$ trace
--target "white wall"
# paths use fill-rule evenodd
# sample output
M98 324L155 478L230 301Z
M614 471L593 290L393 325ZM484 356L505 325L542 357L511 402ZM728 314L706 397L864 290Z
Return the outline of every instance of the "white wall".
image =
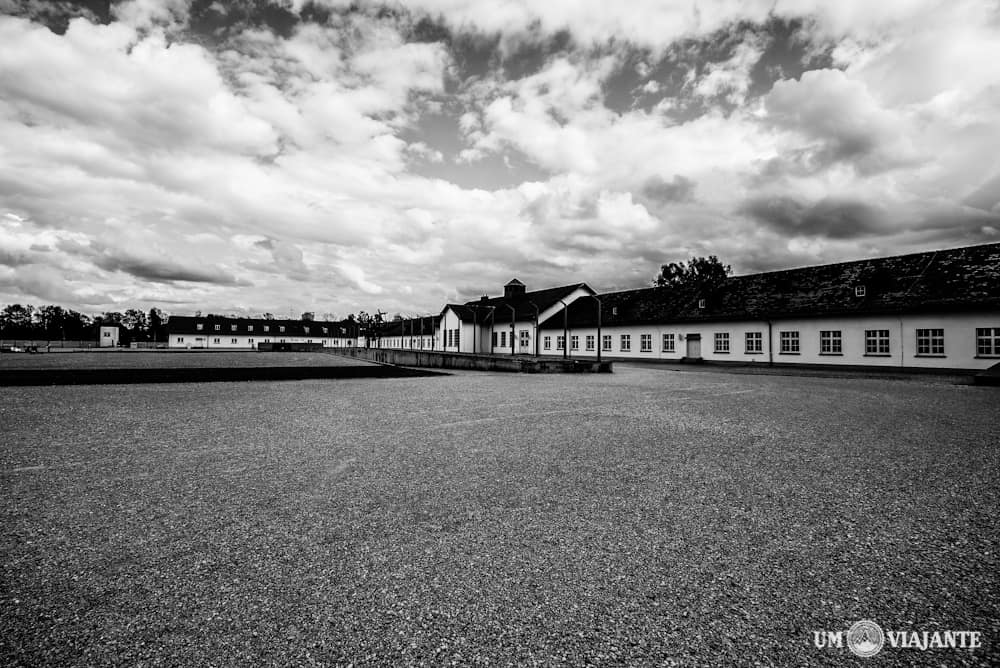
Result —
M253 350L261 343L277 343L281 342L296 343L320 343L325 347L350 347L356 343L355 339L340 337L319 337L274 335L270 333L253 336L246 334L234 334L221 332L199 332L195 334L170 334L168 340L168 348L197 349Z
M602 356L627 359L679 360L685 356L688 334L701 334L701 357L706 360L766 364L771 358L776 363L838 364L895 367L985 369L1000 361L999 357L976 357L976 328L1000 327L1000 311L994 312L911 316L793 319L772 321L769 332L767 321L653 325L602 328L602 335L612 335L612 350L602 350ZM916 354L916 329L944 329L944 356L920 356ZM865 330L889 330L890 352L886 357L865 354ZM820 334L822 330L841 331L842 355L820 354ZM570 329L569 336L580 336L580 350L567 350L569 357L593 357L597 352L585 350L587 334L596 335L595 328ZM798 331L800 354L780 353L780 331ZM763 353L757 354L746 353L745 332L761 332ZM556 337L562 335L562 329L540 331L540 337L552 336L552 344L549 351L540 346L540 355L563 356L563 351L556 348ZM730 352L726 353L715 351L715 333L729 333ZM663 352L661 336L672 332L675 337L675 352ZM652 350L646 353L641 350L641 334L652 335ZM631 335L631 351L621 351L621 334Z
M99 347L114 347L118 345L119 341L119 328L116 326L102 326L99 330Z

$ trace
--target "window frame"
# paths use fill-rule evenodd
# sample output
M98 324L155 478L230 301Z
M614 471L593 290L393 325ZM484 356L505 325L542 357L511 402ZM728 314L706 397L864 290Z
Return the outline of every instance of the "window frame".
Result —
M995 358L1000 357L1000 327L984 327L982 328L975 328L975 347L976 353L975 357L980 358ZM989 352L983 352L984 349ZM986 346L982 345L986 342Z
M864 356L877 357L886 357L891 356L891 331L888 329L864 329L865 351Z
M944 328L915 328L915 357L946 357L944 341Z
M663 333L661 338L662 352L675 353L676 351L676 333Z
M714 354L730 354L731 350L730 332L714 332Z
M819 354L822 356L843 356L843 341L842 330L820 330L820 350Z
M620 352L631 352L631 334L620 334Z
M799 330L783 330L779 332L779 354L786 355L797 355L801 354L801 336Z

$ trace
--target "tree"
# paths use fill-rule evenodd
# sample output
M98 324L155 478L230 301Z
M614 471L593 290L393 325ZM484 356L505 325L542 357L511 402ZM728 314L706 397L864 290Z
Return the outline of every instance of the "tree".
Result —
M303 312L301 315L301 321L315 321L315 312Z
M146 314L142 311L138 309L127 309L123 315L121 322L122 326L129 330L132 334L134 338L138 338L144 331L147 327L147 321Z
M272 314L274 313L267 312L262 315L263 320L264 319L268 320L272 320L276 317Z
M154 342L159 341L164 339L163 333L164 319L163 314L161 310L155 307L150 309L148 316L148 320L149 332L152 337Z
M715 285L723 281L733 273L730 265L723 265L715 254L708 257L694 257L685 263L671 263L662 265L660 272L653 280L652 286L676 288L698 288Z

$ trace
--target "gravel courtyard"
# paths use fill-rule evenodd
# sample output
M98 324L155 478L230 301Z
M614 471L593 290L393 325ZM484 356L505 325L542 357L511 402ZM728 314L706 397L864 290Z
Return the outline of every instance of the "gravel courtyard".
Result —
M1000 390L935 382L701 373L621 365L613 375L534 376L470 373L431 378L159 385L0 388L0 482L3 494L0 587L0 660L6 665L808 665L859 663L846 649L813 647L813 630L845 630L858 619L872 619L888 630L981 630L982 650L884 650L870 665L989 665L1000 659Z

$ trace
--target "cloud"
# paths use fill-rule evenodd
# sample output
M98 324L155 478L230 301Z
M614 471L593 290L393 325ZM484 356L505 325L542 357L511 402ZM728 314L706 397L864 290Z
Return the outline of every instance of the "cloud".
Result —
M247 281L238 279L232 275L215 267L209 266L200 267L160 257L146 257L118 249L102 248L94 259L94 264L107 271L126 273L138 278L154 282L180 282L203 283L226 286L245 286L252 285Z
M886 217L878 209L864 202L837 198L825 198L811 205L789 197L751 198L740 207L740 211L780 233L791 236L821 236L836 239L856 238L877 233Z
M658 177L652 177L642 187L642 194L653 199L663 202L687 202L693 199L696 186L694 181L676 173L673 178L668 181Z
M494 293L514 274L536 287L583 280L603 288L645 285L662 261L715 253L741 271L923 249L996 238L1000 123L1000 35L996 9L977 1L831 2L724 1L697 5L656 2L419 0L389 7L380 2L203 3L138 1L114 3L110 21L54 3L0 1L9 15L0 16L0 195L1 301L40 291L77 301L105 298L109 309L154 295L173 310L269 311L433 311L466 288Z
M798 146L798 162L811 165L815 169L821 169L838 162L848 163L864 175L901 166L915 164L931 156L919 156L909 138L916 129L906 115L889 111L881 107L862 81L851 80L840 70L815 70L804 73L799 81L781 81L776 83L764 102L768 120L779 128L794 132L813 144Z

